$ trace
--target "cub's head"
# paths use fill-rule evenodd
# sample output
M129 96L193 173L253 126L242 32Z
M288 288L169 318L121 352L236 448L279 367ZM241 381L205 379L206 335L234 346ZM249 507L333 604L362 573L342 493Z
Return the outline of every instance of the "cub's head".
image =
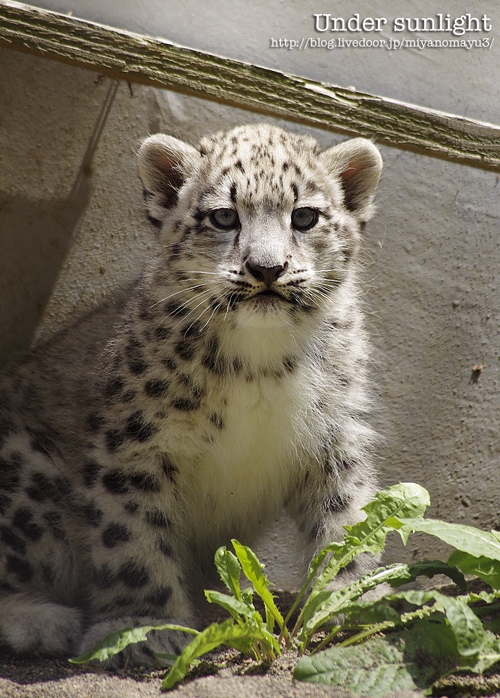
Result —
M175 271L177 282L198 280L208 290L205 299L193 292L193 301L221 313L237 311L248 319L252 316L284 316L323 307L349 277L355 261L360 230L372 214L373 195L381 172L382 160L377 148L368 140L357 138L321 151L315 139L286 132L277 127L261 124L240 127L202 139L198 148L164 134L153 135L143 143L139 153L139 168L150 218L161 230L165 265Z

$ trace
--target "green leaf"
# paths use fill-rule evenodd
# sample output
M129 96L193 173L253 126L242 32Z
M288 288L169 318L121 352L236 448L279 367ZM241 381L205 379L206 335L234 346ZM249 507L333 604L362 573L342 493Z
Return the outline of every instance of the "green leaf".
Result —
M346 534L341 544L337 546L325 568L314 585L313 592L321 590L335 577L339 570L353 560L356 555L365 552L375 555L383 550L387 533L397 527L401 517L414 517L423 515L430 502L429 493L422 487L414 483L400 483L377 494L374 500L362 508L368 514L364 520L351 526L346 526Z
M430 602L435 601L434 610L444 612L454 636L458 653L465 657L477 654L488 642L488 637L480 621L471 608L460 598L447 597L436 590L413 590L400 592L391 596L389 600L404 599L415 606L421 606Z
M241 616L246 619L252 616L255 611L255 609L244 602L237 599L237 598L215 591L209 590L205 590L205 596L210 603L216 603L228 611L235 619L239 621Z
M306 603L303 610L303 625L300 638L303 645L309 636L315 632L321 625L337 614L349 612L352 602L368 591L383 583L389 583L395 586L413 581L418 573L418 566L413 566L414 570L409 566L403 563L399 563L387 567L376 569L347 586L332 592L325 590L312 594Z
M392 690L397 693L407 690L413 690L428 684L434 669L419 666L414 660L405 658L404 643L399 635L373 639L361 645L346 647L334 647L314 655L301 658L294 671L294 678L303 681L341 687L359 694L368 695L372 697L383 696Z
M446 563L439 561L434 561L424 560L409 565L409 571L414 579L418 576L426 576L429 578L439 574L448 576L464 593L467 588L467 584L464 575L449 561ZM394 586L399 586L396 580L390 583Z
M389 621L395 625L399 624L401 619L400 615L396 610L386 603L379 601L375 602L371 601L354 602L349 605L348 609L343 611L343 614L349 614L343 625L353 625L360 626L380 624Z
M270 614L278 623L280 630L284 625L284 620L274 601L274 597L269 590L269 582L263 573L263 566L250 548L244 546L237 541L233 539L232 543L241 566L245 575L253 585L256 592L261 598Z
M332 543L327 546L311 561L306 579L293 604L285 620L285 625L286 627L295 610L299 605L303 597L309 588L312 580L323 563L325 557L333 551L341 548L341 544L337 543ZM299 626L299 620L293 632L295 633Z
M346 688L356 693L368 695L374 698L384 695L391 691L397 693L407 690L423 690L427 695L434 681L458 670L481 672L490 667L499 659L500 641L489 636L487 644L475 655L465 656L459 654L457 646L457 636L450 625L426 620L417 622L410 630L405 630L349 647L337 646L300 660L294 672L296 679ZM425 597L425 593L413 599L422 601Z
M461 599L445 596L436 592L435 595L436 601L443 607L447 619L456 638L458 652L464 657L475 655L488 643L488 638L481 622L470 608Z
M460 669L481 674L495 664L500 661L500 640L497 638L490 638L489 643L476 655L464 658Z
M475 557L486 557L490 559L500 561L500 544L499 533L494 531L488 532L472 527L459 524L452 524L433 519L411 518L399 515L395 517L400 523L414 531L426 533L434 536L463 552L466 552Z
M126 628L122 630L113 632L109 634L93 648L88 652L75 658L68 660L73 663L83 663L95 660L104 661L117 654L127 647L130 644L146 641L148 632L155 630L162 630L181 631L197 635L198 631L187 627L169 624L154 626L143 626L135 628Z
M162 686L163 690L171 689L186 675L193 660L205 653L223 644L236 647L241 650L243 640L260 640L267 646L279 650L275 638L269 634L262 624L257 623L255 619L251 619L242 624L234 624L234 620L230 619L221 624L214 623L198 634L177 659L167 675Z
M448 563L454 565L462 570L466 574L474 575L479 577L490 586L494 589L500 589L500 561L482 556L473 556L469 553L460 550L456 550L449 556Z
M231 552L227 550L225 546L221 546L215 553L214 561L220 577L223 582L228 589L238 600L242 599L239 580L240 580L241 571L241 567L236 557Z

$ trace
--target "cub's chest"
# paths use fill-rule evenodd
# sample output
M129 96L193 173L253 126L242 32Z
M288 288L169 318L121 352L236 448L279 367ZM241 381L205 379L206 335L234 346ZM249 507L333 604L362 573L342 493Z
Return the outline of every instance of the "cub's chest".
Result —
M169 421L163 434L166 448L184 461L184 469L196 469L196 462L210 463L211 472L232 473L247 471L257 474L291 462L298 442L303 442L306 429L306 416L312 397L298 371L291 374L277 376L270 373L250 380L246 375L233 376L231 380L220 381L208 386L199 409L183 415L177 414Z
M212 430L201 423L199 434L183 425L183 436L177 440L177 449L174 459L183 475L188 498L196 501L196 509L201 517L211 521L223 510L233 519L270 509L274 510L282 504L291 481L303 459L299 454L308 435L306 416L308 399L294 375L279 379L269 376L250 382L240 379L234 381L218 394L213 394L211 406Z

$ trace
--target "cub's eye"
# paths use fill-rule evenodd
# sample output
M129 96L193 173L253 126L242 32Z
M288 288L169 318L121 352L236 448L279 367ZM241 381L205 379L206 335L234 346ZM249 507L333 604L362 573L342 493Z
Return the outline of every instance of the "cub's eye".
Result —
M210 222L217 227L223 230L230 230L235 228L239 222L239 218L237 213L235 210L228 208L221 208L213 211L209 214Z
M306 231L313 227L317 223L319 215L317 210L307 207L297 208L292 212L291 221L294 228L299 231Z

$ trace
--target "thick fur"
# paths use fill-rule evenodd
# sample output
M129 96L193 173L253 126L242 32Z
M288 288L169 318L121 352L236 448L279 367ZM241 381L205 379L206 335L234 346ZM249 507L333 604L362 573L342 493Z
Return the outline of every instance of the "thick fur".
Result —
M365 421L369 405L366 392L367 348L358 290L358 251L361 229L372 213L372 199L382 166L379 152L368 140L355 139L321 152L316 142L266 125L241 127L203 139L198 149L165 135L151 136L141 147L138 161L150 218L160 229L158 248L141 280L120 302L100 309L8 371L0 387L0 639L19 652L58 654L85 651L110 631L133 624L193 623L196 601L212 567L214 550L234 537L250 545L261 525L285 508L295 517L309 556L329 540L342 538L343 526L363 518L360 509L373 495L375 484L371 459L373 435ZM155 632L146 643L128 648L127 660L154 664L153 650L178 651L184 636ZM362 562L350 574L365 572Z

